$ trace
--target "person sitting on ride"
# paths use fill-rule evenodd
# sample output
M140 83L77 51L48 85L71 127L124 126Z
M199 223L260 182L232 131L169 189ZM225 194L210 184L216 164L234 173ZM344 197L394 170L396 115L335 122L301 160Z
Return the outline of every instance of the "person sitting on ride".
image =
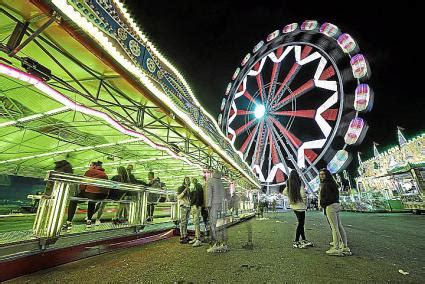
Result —
M119 166L117 169L117 175L113 176L110 180L123 183L129 183L129 178L126 170L123 166ZM122 190L116 189L110 189L109 192L108 198L114 200L120 200L125 196L126 192ZM96 205L97 216L95 224L97 226L99 226L101 222L100 220L103 213L104 207L105 209L106 202L99 202L97 206ZM117 212L116 216L112 220L114 224L120 223L121 219L120 217L124 217L125 205L121 203L120 202Z
M93 185L80 185L80 193L75 197L86 198L92 200L99 200L104 199L108 195L108 191L100 187ZM93 178L102 179L109 179L102 167L102 162L100 161L90 163L90 168L85 172L84 176ZM73 200L71 200L68 207L68 215L67 220L62 229L71 230L72 226L72 221L76 211L77 205L80 202ZM92 218L95 212L96 202L90 200L88 204L86 227L90 229L92 222Z

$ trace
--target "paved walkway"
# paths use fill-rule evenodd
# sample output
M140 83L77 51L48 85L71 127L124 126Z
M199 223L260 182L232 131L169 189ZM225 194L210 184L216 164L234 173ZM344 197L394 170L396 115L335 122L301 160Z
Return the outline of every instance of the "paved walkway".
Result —
M265 219L253 219L229 229L229 242L232 250L227 253L213 255L206 253L206 246L196 248L179 244L178 238L161 241L140 247L125 249L71 263L12 280L11 283L36 282L76 282L80 283L103 282L183 283L203 283L207 282L226 283L303 282L301 283L348 282L400 282L425 283L425 215L393 214L342 213L342 218L348 234L350 245L354 256L338 257L327 256L324 252L329 246L330 232L324 216L318 212L307 212L306 237L316 243L316 247L305 249L292 249L292 239L296 224L296 220L292 212L266 214ZM252 227L254 250L246 250L241 247L248 239L248 227ZM398 271L410 273L405 275Z

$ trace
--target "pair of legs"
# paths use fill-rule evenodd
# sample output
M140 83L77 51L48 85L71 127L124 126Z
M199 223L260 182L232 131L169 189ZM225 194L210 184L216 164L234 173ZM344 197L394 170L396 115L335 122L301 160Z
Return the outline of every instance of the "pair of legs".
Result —
M347 236L344 227L343 227L339 213L341 211L341 207L339 203L334 203L328 206L327 206L325 210L327 219L330 225L332 231L333 243L335 248L338 249L345 247L349 247L347 245Z
M212 204L210 208L209 215L210 219L211 235L211 239L213 243L220 242L224 244L228 243L227 242L227 234L226 225L225 223L218 229L217 226L218 215L222 210L222 206L221 202L216 204ZM224 222L227 220L224 217Z
M298 211L294 210L294 212L297 218L298 222L297 228L296 229L295 242L297 242L300 240L300 236L302 240L306 240L304 227L305 221L305 211Z
M149 221L153 221L153 216L155 207L155 203L148 203L147 208L147 220Z
M116 190L110 190L108 198L114 200L118 200L123 199L126 194L125 192ZM95 209L95 213L97 212L96 220L100 220L103 214L104 209L106 206L106 202L99 202L98 204L97 202ZM128 212L126 206L126 204L121 204L120 202L117 213L114 219L118 219L125 218L125 213Z
M201 207L194 205L192 206L191 207L191 213L193 222L195 229L195 239L200 240L200 221Z
M98 193L85 192L81 192L75 197L89 198L87 199L98 200L105 199L106 195L101 193L97 194ZM78 202L78 201L71 200L68 207L68 211L67 222L71 222L75 214ZM96 202L90 201L88 203L87 220L92 220L92 218L95 212Z
M208 222L209 217L207 208L205 207L201 207L201 214L203 221L205 229L205 236L209 236L210 228L210 226Z
M184 206L180 206L180 233L181 239L185 239L188 237L187 233L188 219L189 221L190 212L191 208L189 207Z
M264 215L264 208L263 204L260 203L258 206L258 214L259 218L261 216L262 219Z

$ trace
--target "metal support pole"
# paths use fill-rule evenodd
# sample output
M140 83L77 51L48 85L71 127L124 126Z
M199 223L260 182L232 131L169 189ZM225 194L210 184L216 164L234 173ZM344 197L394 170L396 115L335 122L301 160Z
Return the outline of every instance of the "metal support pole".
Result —
M49 26L57 19L57 15L56 12L53 12L52 17L32 34L22 43L17 47L12 50L8 55L11 57L12 57L16 54L23 48L28 44L42 32Z
M55 181L53 187L51 196L42 198L40 201L40 205L38 208L33 228L33 233L36 237L49 240L54 240L59 237L63 218L69 195L70 183L63 182L59 181Z

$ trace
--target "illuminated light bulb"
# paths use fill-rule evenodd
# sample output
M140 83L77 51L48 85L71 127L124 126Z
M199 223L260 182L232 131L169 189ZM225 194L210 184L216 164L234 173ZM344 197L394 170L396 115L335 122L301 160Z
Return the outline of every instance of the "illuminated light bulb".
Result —
M260 105L262 104L258 105L257 105L255 109L254 114L257 119L259 119L263 117L265 113L265 109L264 105Z

